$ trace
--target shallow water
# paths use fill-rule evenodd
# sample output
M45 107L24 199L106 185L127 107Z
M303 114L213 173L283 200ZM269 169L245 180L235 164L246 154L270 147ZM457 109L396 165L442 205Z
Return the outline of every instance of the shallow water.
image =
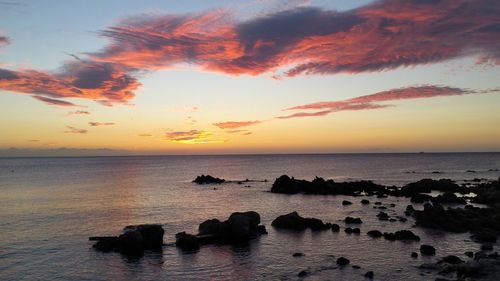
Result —
M34 158L0 159L0 275L2 280L207 280L296 280L298 272L307 268L311 273L307 280L363 280L363 273L373 270L378 280L432 280L431 275L415 267L422 263L433 261L440 256L455 254L465 259L464 252L478 250L480 245L470 241L467 234L448 234L411 227L414 222L381 222L375 217L379 210L358 203L362 198L339 196L296 195L292 196L268 193L274 179L283 174L310 180L317 176L339 180L371 179L381 184L400 185L423 178L449 178L459 181L476 178L497 179L500 172L491 170L500 169L500 154L383 154L361 155L293 155L221 156L112 157L78 158ZM127 259L119 254L95 252L87 240L90 235L116 235L125 225L145 223L162 223L166 231L164 242L173 242L175 233L181 231L196 232L199 223L210 218L226 219L231 212L253 210L260 213L269 234L253 241L247 246L238 247L218 245L203 246L198 253L183 253L174 247L164 247L163 252L147 252L142 259ZM346 215L362 217L361 235L348 235L343 232L307 232L300 233L276 230L269 225L276 216L296 210L303 216L315 217L344 226L341 221ZM435 245L438 257L411 259L410 253L418 250L420 243L403 243L369 238L365 233L373 229L388 231L410 229L422 238L421 243ZM197 186L190 181L200 174L209 174L231 180L253 179L258 180L266 179L270 182L251 182L249 187L232 183L213 186ZM388 208L387 213L402 215L409 200L402 198L378 199L371 197L370 202L396 203L396 208ZM361 269L347 267L340 269L335 266L335 259L341 256L349 258L352 264L359 265ZM306 257L298 258L292 257L293 252L304 252ZM342 199L354 202L352 206L341 206Z

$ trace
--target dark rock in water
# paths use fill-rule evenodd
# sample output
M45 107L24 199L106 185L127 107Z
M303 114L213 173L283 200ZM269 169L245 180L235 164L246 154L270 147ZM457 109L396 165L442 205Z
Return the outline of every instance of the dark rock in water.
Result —
M382 237L383 234L378 230L372 230L370 231L369 232L368 230L367 235L373 238L377 238Z
M322 220L315 218L306 218L306 223L309 228L314 231L325 230L327 230L331 228L331 224L324 224Z
M361 224L362 222L361 218L346 217L345 220L344 218L345 223L350 224Z
M352 205L352 202L345 200L342 201L342 205L345 205L343 206L348 205Z
M484 251L492 251L493 249L493 245L491 244L482 244L481 246L481 250Z
M188 234L185 232L181 232L176 234L176 246L180 248L185 251L196 251L200 249L200 242L198 238L194 235Z
M296 212L293 212L288 214L279 216L272 222L272 226L278 228L296 230L305 230L307 227L306 219L302 217Z
M390 232L389 236L392 238L387 240L395 239L393 240L412 241L420 241L420 237L414 234L412 231L408 230L399 230L401 231L396 231L393 235L393 237ZM384 238L386 235L386 233L384 233Z
M407 218L402 217L398 217L398 220L401 222L407 222Z
M474 170L468 170L465 172L470 173L476 173L476 171Z
M360 269L361 267L357 265L352 265L351 267L354 269Z
M455 191L460 189L461 187L451 180L447 179L434 180L432 179L423 179L416 182L410 183L402 187L399 193L404 196L410 197L413 195L420 193L429 193L434 190L437 191Z
M221 222L217 219L209 219L211 220L207 220L199 225L198 232L199 235L216 234L220 233L221 231L221 226L222 228Z
M431 199L431 201L435 204L466 204L467 202L464 198L460 197L458 197L452 192L445 192L443 194Z
M164 230L162 226L157 224L144 224L140 225L132 225L125 227L124 231L137 231L141 234L143 239L144 249L159 249L163 246L163 242Z
M453 255L449 255L441 259L438 263L441 263L456 264L462 263L465 262L458 257Z
M390 218L389 221L392 222L396 222L397 220L393 218Z
M332 224L331 228L332 230L332 232L339 232L340 230L340 226L337 224Z
M380 206L378 207L376 208L378 209L385 210L388 208L384 206Z
M98 241L92 246L97 250L105 252L114 251L118 248L118 237L114 236L110 237L90 237L89 240L92 241Z
M426 194L422 194L418 193L412 196L410 200L413 203L423 203L429 201L430 201L434 198L431 196Z
M392 202L389 206L393 208L394 207L397 205L393 203Z
M434 247L430 245L428 245L424 244L420 246L420 252L422 255L431 256L435 255L436 253L436 251Z
M195 180L193 180L193 182L201 185L204 184L219 184L225 182L225 181L226 180L215 177L214 177L210 175L200 175L202 176L197 176Z
M418 253L416 252L412 252L411 255L412 258L417 258L418 257Z
M382 202L378 202L378 201L373 204L377 205L382 205Z
M369 279L373 279L374 277L374 273L373 271L369 271L365 273L364 277Z
M472 258L474 255L475 254L471 251L468 251L464 253L467 257Z
M96 250L103 251L112 251L119 252L122 254L132 256L139 256L143 254L144 250L154 250L158 249L161 250L163 245L163 239L164 231L161 225L151 224L144 224L142 225L133 225L125 227L123 232L120 236L100 237L90 237L89 241L97 241L93 246Z
M350 234L354 233L353 232L353 228L349 227L348 227L344 229L345 233Z
M384 194L388 192L387 188L384 186L376 184L370 181L340 182L335 182L332 180L325 180L322 178L317 177L312 181L294 179L286 175L282 175L274 181L271 192L276 193L292 194L303 193L307 194L338 195L342 195L359 196L361 192L364 192L371 195L376 194Z
M352 233L356 234L360 234L360 229L358 228L353 228L352 231Z
M297 276L300 277L305 277L309 275L309 272L305 270L303 270L299 272Z
M408 216L412 215L415 210L413 206L411 205L407 205L405 212L405 215Z
M382 220L387 221L389 218L388 214L384 212L382 212L382 211L378 213L377 216L380 219L378 220Z
M370 203L370 201L366 199L362 199L364 200L361 200L361 204L366 205Z
M490 232L484 231L479 231L481 232L477 232L471 236L472 239L477 242L495 243L497 240L497 236L494 234Z
M296 257L302 257L306 255L303 253L298 252L296 253L295 253L291 256Z
M258 225L260 224L260 215L256 212L251 211L247 212L238 212L232 213L226 222L224 222L227 226L225 235L228 239L233 240L249 240L251 237L256 235Z
M142 255L144 251L144 241L142 236L140 232L136 230L128 231L118 236L118 246L119 252L126 255L137 256Z
M350 262L350 260L346 258L342 257L341 257L337 259L336 262L338 265L343 266L348 265Z
M315 218L304 218L300 216L297 212L293 212L288 214L279 216L272 222L272 226L283 229L298 230L305 230L307 227L314 231L321 230L328 230L333 226L329 223L325 224L322 220Z
M266 225L260 225L258 226L257 227L257 232L262 235L267 234L268 234L267 230L265 226Z
M437 171L432 171L432 174L440 174L443 172Z

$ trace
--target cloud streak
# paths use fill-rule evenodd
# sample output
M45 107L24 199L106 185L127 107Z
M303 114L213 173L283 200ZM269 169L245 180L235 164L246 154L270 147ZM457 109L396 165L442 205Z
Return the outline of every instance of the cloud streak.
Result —
M173 131L165 133L165 139L172 142L186 144L197 144L218 143L222 143L226 141L214 138L211 132L206 131L202 130L190 130L188 131Z
M32 97L46 104L64 107L73 107L78 105L73 104L73 103L61 100L46 97L34 95Z
M92 114L88 111L76 110L77 111L72 111L68 112L68 115L88 115Z
M89 122L88 124L91 126L95 127L100 126L108 126L115 125L115 123L111 122Z
M216 126L221 129L236 129L251 126L262 123L263 122L259 120L256 120L252 121L239 121L241 122L235 121L230 121L215 123L212 125Z
M384 104L383 102L428 98L457 96L471 94L477 94L496 93L500 92L498 88L493 89L479 90L466 89L453 87L430 85L424 85L422 86L416 86L393 89L372 94L339 101L326 101L296 106L285 109L286 111L301 110L316 110L313 112L300 112L289 115L275 117L278 119L287 119L301 117L309 117L324 116L335 112L348 111L381 109L395 106L390 104Z
M66 130L65 133L80 134L85 134L89 131L85 129L80 129L70 126L66 126Z

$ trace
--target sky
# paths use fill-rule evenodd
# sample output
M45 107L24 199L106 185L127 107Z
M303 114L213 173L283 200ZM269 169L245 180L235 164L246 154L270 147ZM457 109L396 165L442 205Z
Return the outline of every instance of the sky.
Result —
M497 0L356 0L290 1L268 0L238 1L45 1L1 0L0 5L0 156L53 155L295 153L437 152L500 151L500 5Z

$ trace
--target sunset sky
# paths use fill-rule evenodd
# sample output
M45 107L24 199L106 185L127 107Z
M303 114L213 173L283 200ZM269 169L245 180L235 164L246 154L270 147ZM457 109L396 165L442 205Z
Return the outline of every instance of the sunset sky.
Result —
M70 154L73 149L81 154L96 155L115 151L120 154L298 153L460 151L500 151L500 5L498 0L396 0L374 1L365 0L281 1L274 0L246 1L9 1L0 1L0 155L22 155L23 151Z

